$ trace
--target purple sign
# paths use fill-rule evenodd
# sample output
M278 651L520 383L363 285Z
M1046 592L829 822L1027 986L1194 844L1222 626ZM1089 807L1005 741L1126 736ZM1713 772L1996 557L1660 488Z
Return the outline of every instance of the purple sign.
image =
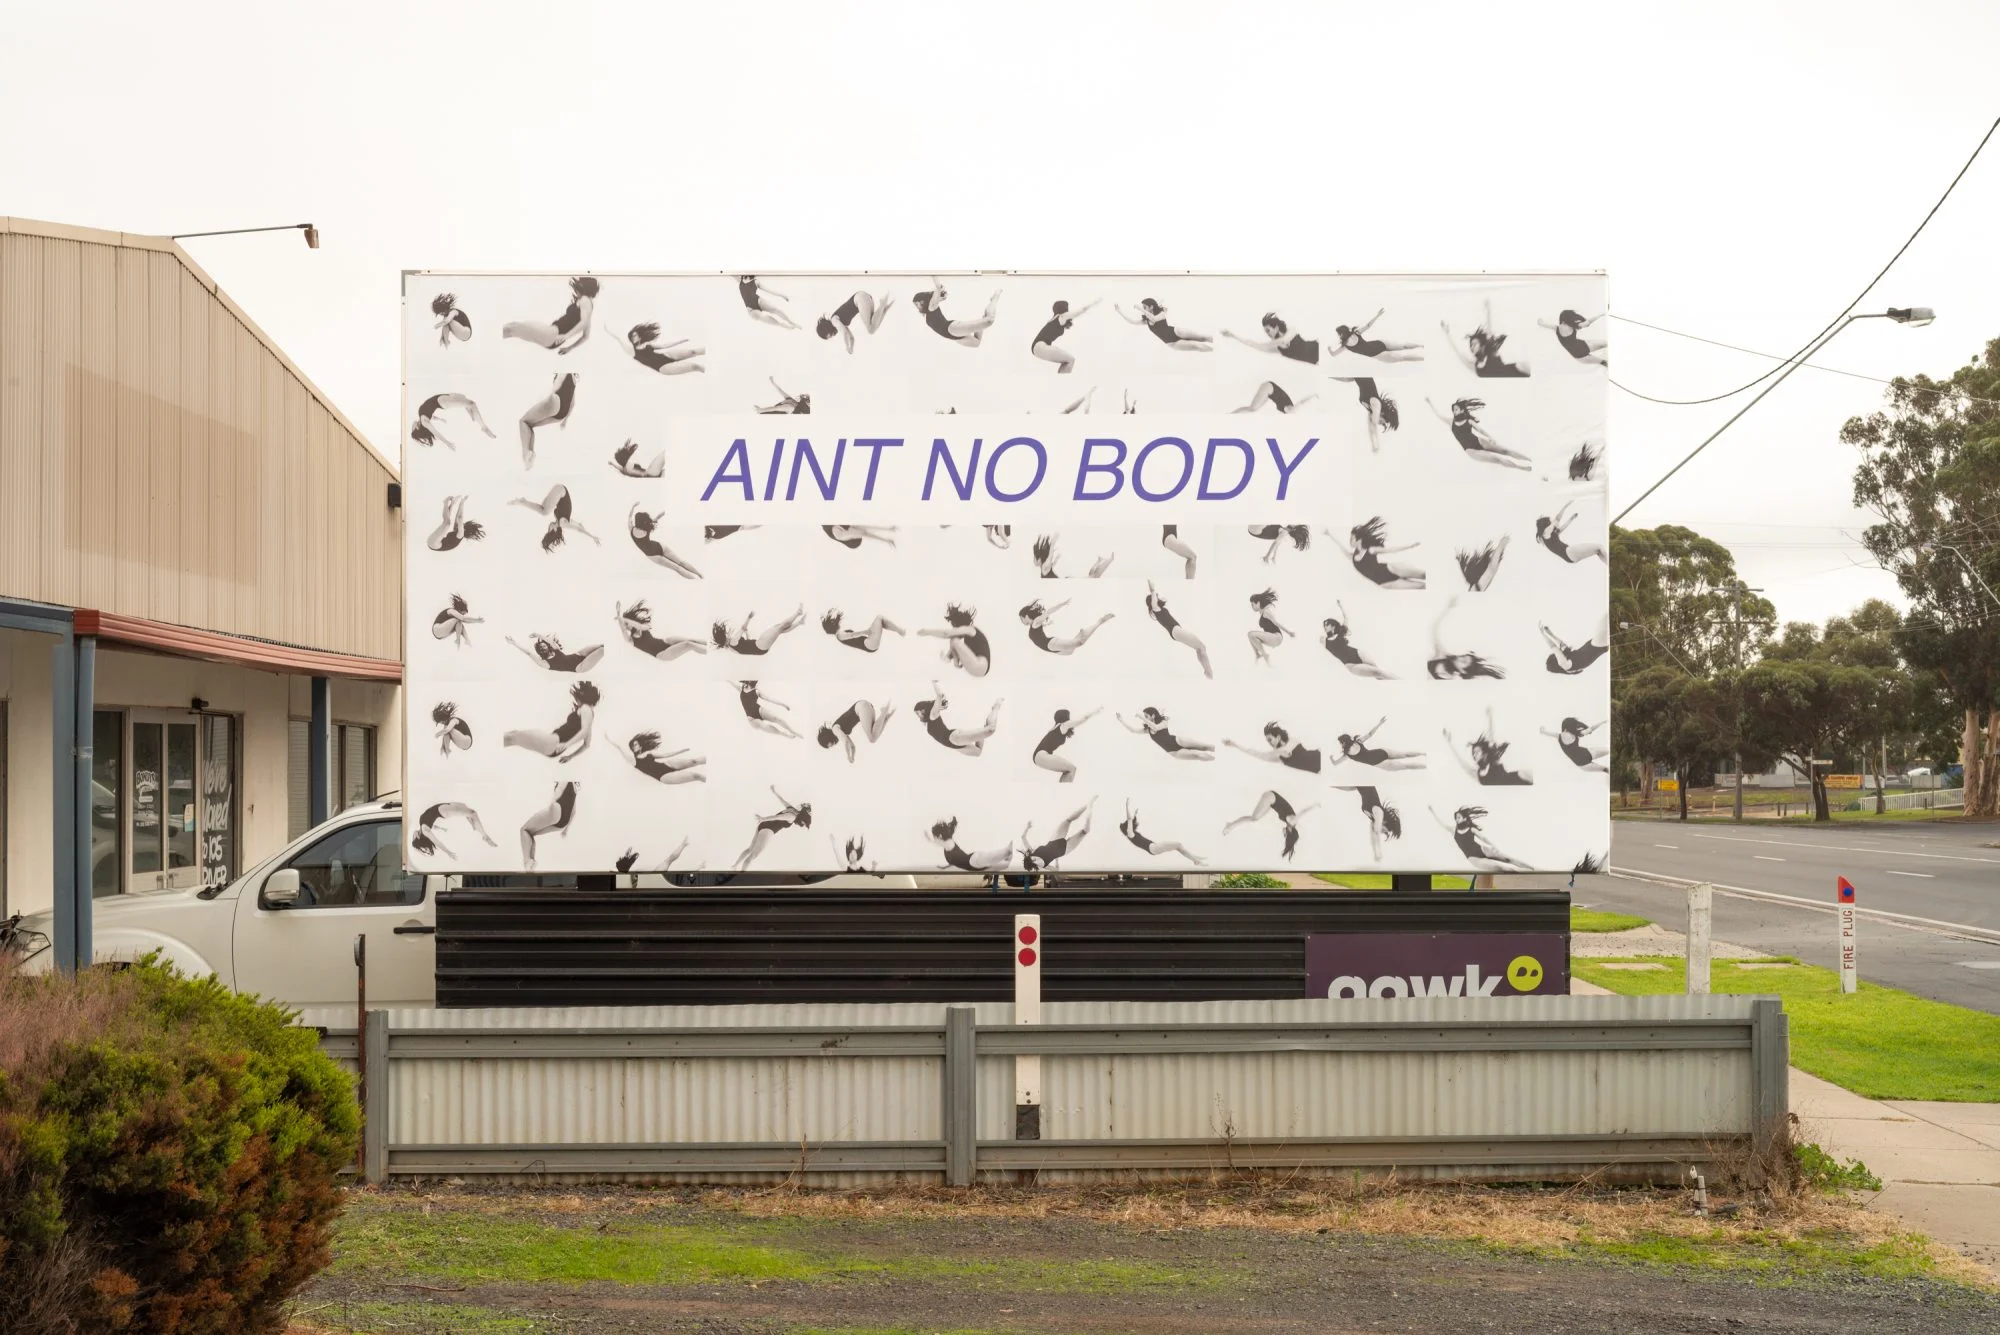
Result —
M1349 933L1345 934L1309 934L1306 938L1306 996L1348 998L1416 997L1503 997L1525 995L1566 995L1569 990L1569 942L1565 933Z

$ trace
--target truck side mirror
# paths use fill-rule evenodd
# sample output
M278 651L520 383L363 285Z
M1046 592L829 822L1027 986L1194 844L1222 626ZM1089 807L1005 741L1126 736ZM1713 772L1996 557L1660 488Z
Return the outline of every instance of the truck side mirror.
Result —
M285 908L295 906L301 898L300 874L296 868L284 868L271 873L264 882L260 897L265 908Z

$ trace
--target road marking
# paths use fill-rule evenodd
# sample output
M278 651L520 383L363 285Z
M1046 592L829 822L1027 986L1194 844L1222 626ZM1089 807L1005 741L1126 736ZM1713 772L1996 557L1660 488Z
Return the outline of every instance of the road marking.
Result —
M1930 931L1985 943L2000 945L2000 930L1947 922L1881 910L1858 907L1854 910L1858 916L1912 929ZM1837 912L1837 905L1820 900L1711 882L1716 892L1829 914ZM1613 876L1684 888L1700 883L1684 877L1614 866L1608 869Z
M1936 878L1932 874L1911 872L1885 869L1884 874L1895 875L1905 877L1927 879L1932 879Z
M1752 855L1755 860L1763 860L1777 862L1784 862L1788 860L1786 858L1764 855Z
M2000 970L2000 960L1984 960L1980 961L1960 961L1958 966L1978 970Z
M1887 850L1862 846L1850 846L1807 844L1796 840L1767 839L1716 835L1690 832L1690 837L1715 841L1749 843L1782 846L1798 850L1825 848L1834 851L1882 852ZM1913 850L1895 850L1898 856L1995 864L2000 864L2000 858L1981 857L1917 852Z
M1656 848L1678 851L1678 846L1673 845L1657 844L1652 845Z

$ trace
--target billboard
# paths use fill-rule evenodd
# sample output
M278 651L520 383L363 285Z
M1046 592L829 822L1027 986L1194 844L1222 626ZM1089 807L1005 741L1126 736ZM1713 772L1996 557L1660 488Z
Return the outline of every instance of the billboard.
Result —
M404 275L408 865L426 871L1568 870L1608 849L1604 279L1594 274L1437 276L1044 274L515 275L415 272Z
M1560 933L1449 932L1441 933L1314 933L1306 936L1306 996L1345 999L1397 997L1567 995L1569 990L1569 941Z

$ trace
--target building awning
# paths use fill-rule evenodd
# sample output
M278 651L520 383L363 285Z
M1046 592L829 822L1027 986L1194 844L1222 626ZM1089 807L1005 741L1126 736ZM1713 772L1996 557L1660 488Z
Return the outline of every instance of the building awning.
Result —
M114 613L78 608L72 613L75 634L96 636L102 646L134 649L285 674L400 683L404 671L399 661L344 654L182 626Z

